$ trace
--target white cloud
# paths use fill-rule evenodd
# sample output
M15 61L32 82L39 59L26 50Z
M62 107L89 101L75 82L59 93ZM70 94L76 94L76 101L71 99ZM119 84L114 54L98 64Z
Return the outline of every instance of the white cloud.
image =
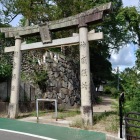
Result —
M123 0L124 7L127 6L134 6L138 7L139 0Z
M130 44L128 45L127 46L122 48L123 49L120 49L118 53L113 52L111 53L111 57L110 62L112 63L112 67L115 68L118 66L119 66L121 70L123 70L127 67L133 67L135 65L135 61L136 57L135 59L134 48L135 46L131 44L130 46Z

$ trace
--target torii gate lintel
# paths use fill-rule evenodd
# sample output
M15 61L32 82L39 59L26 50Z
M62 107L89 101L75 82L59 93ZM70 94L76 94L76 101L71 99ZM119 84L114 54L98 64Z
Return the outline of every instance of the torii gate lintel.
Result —
M51 43L43 44L42 42L38 42L29 44L23 43L21 45L21 49L20 49L21 51L26 50L40 49L47 48L53 48L70 45L78 45L79 43L79 34L77 33L73 33L73 36L71 37L64 38L52 40L52 42ZM98 40L103 39L103 34L102 32L96 33L95 34L95 30L90 30L92 31L88 32L88 41ZM12 46L10 47L5 47L5 50L3 50L7 53L8 52L13 52L15 47L16 46Z

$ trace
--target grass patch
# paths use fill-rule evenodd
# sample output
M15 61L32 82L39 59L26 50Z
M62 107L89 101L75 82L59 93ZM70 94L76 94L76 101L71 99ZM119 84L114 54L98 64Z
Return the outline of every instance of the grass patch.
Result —
M119 124L119 117L116 115L112 115L108 117L107 117L105 121L105 122L109 122L110 123L106 123L105 128L106 131L109 132L115 132L113 133L118 132Z
M37 115L36 116L36 111L31 111L33 112L24 113L20 113L18 117L16 118L18 119L28 117L36 117ZM43 116L47 114L48 113L54 113L54 111L48 110L47 111L43 110L44 111L39 111L39 116Z
M96 113L93 117L94 122L95 124L99 122L100 120L104 120L109 116L115 114L116 116L116 112L112 111L108 112Z
M128 120L128 124L130 125L134 125L136 127L128 126L126 128L126 130L128 134L135 136L140 136L140 124L139 119L140 121L140 116L133 114L129 114L129 116L127 117L138 120L136 121L132 120Z
M60 112L58 112L58 119L64 119L68 117L73 117L80 114L80 111L78 110L64 110Z
M94 117L94 121L96 125L101 125L103 127L104 131L116 133L118 132L119 122L119 117L117 113L118 112L114 112L112 111L110 112L106 112L99 114L95 115Z
M60 119L64 119L68 117L73 117L80 114L80 111L78 110L61 110L59 111L58 112L58 117L56 118ZM19 115L17 119L28 117L36 117L36 111L32 111L34 112L24 113L19 114ZM45 116L47 114L52 115L52 118L54 118L56 117L52 114L56 113L52 110L46 110L48 111L42 110L44 111L39 111L39 116Z
M132 127L128 129L127 132L127 133L132 135L135 136L140 136L140 128L132 128Z
M90 126L84 125L82 118L78 118L74 120L70 125L70 127L74 127L83 129L88 130L93 128L93 126Z
M101 131L101 130L109 132L117 133L118 131L119 122L119 118L116 112L102 112L104 113L99 113L94 115L93 118L94 125L92 126L88 126L84 125L82 119L80 118L75 119L70 125L72 127L80 128L85 129L92 129L97 130L98 127L99 130L97 131Z
M83 123L83 121L80 117L79 119L75 119L70 125L70 127L82 128L83 129L88 129L88 126L85 126Z
M95 97L95 100L97 104L98 104L102 103L103 99L99 96Z

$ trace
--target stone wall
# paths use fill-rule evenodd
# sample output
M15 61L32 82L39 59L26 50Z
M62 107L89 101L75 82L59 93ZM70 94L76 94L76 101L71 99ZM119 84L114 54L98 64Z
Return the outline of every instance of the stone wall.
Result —
M28 83L24 83L22 82L20 83L19 96L19 108L20 112L25 112L32 111L36 109L36 100L34 99L38 98L42 98L42 96L41 91L37 88L34 87ZM0 83L0 113L6 113L8 112L8 108L10 96L11 86L11 81L6 81L8 82L4 82ZM39 109L44 109L45 107L43 102L39 103Z
M6 81L8 82L4 82L0 83L0 101L8 101L10 97L11 83L10 81Z
M25 101L23 102L19 102L19 112L23 113L24 112L28 112L37 110L36 109L36 102L34 101L29 101L31 102ZM3 114L8 114L8 110L9 102L4 102L0 101L0 114L3 113L1 114L5 113ZM46 105L45 107L44 102L40 102L39 105L39 110L43 110L46 109Z
M47 52L43 55L43 59L41 62L42 66L43 64L43 69L47 71L48 75L48 77L46 83L46 91L44 94L44 98L52 99L57 99L58 101L58 105L61 106L66 107L79 106L80 104L80 89L79 70L79 65L71 59L64 56L60 54L50 52L46 51Z
M8 111L8 107L9 103L7 102L1 102L0 100L0 113L6 113L7 115Z
M58 101L58 106L69 108L69 107L78 106L80 105L80 91L79 68L79 63L71 58L67 58L63 55L62 54L54 53L50 51L38 50L32 50L34 51L24 52L22 54L22 71L26 77L26 81L30 84L34 85L34 86L39 92L38 93L40 98L57 99ZM45 85L45 90L40 89L40 91L38 85L34 84L34 78L33 80L34 72L36 71L47 71L48 76L47 74ZM41 96L39 95L42 94Z
M40 50L42 51L35 50L27 53L23 53L22 68L22 70L28 78L26 81L29 83L33 84L34 82L32 78L30 78L36 70L37 71L46 71L48 75L46 77L45 86L43 85L44 90L39 90L39 86L38 85L34 85L38 91L39 96L40 98L57 99L58 101L58 105L59 107L70 108L76 106L80 106L81 102L80 99L80 68L79 64L78 59L73 59L69 57L65 57L64 55L48 51ZM91 79L91 86L92 98L93 102L95 102L94 97L97 96L94 85L93 81Z
M19 95L19 102L24 102L35 101L35 98L41 98L42 96L41 97L41 92L39 88L36 88L28 83L21 82L20 84ZM0 102L9 102L11 89L11 81L6 81L8 82L4 82L0 83Z

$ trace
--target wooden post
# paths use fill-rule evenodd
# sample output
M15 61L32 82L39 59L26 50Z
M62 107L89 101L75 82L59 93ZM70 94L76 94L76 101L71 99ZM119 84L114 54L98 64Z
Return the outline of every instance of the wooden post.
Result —
M15 42L13 63L12 79L11 88L11 93L9 107L9 113L8 111L9 118L16 118L18 114L18 110L19 94L19 90L20 74L21 58L21 49L20 51L21 47L20 49L21 45L21 39L18 35L18 37L15 37Z
M79 26L80 46L80 69L81 85L81 108L82 118L85 125L92 125L93 123L93 112L91 100L91 96L90 79L90 60L89 49L88 34L88 30L86 24L85 25Z

